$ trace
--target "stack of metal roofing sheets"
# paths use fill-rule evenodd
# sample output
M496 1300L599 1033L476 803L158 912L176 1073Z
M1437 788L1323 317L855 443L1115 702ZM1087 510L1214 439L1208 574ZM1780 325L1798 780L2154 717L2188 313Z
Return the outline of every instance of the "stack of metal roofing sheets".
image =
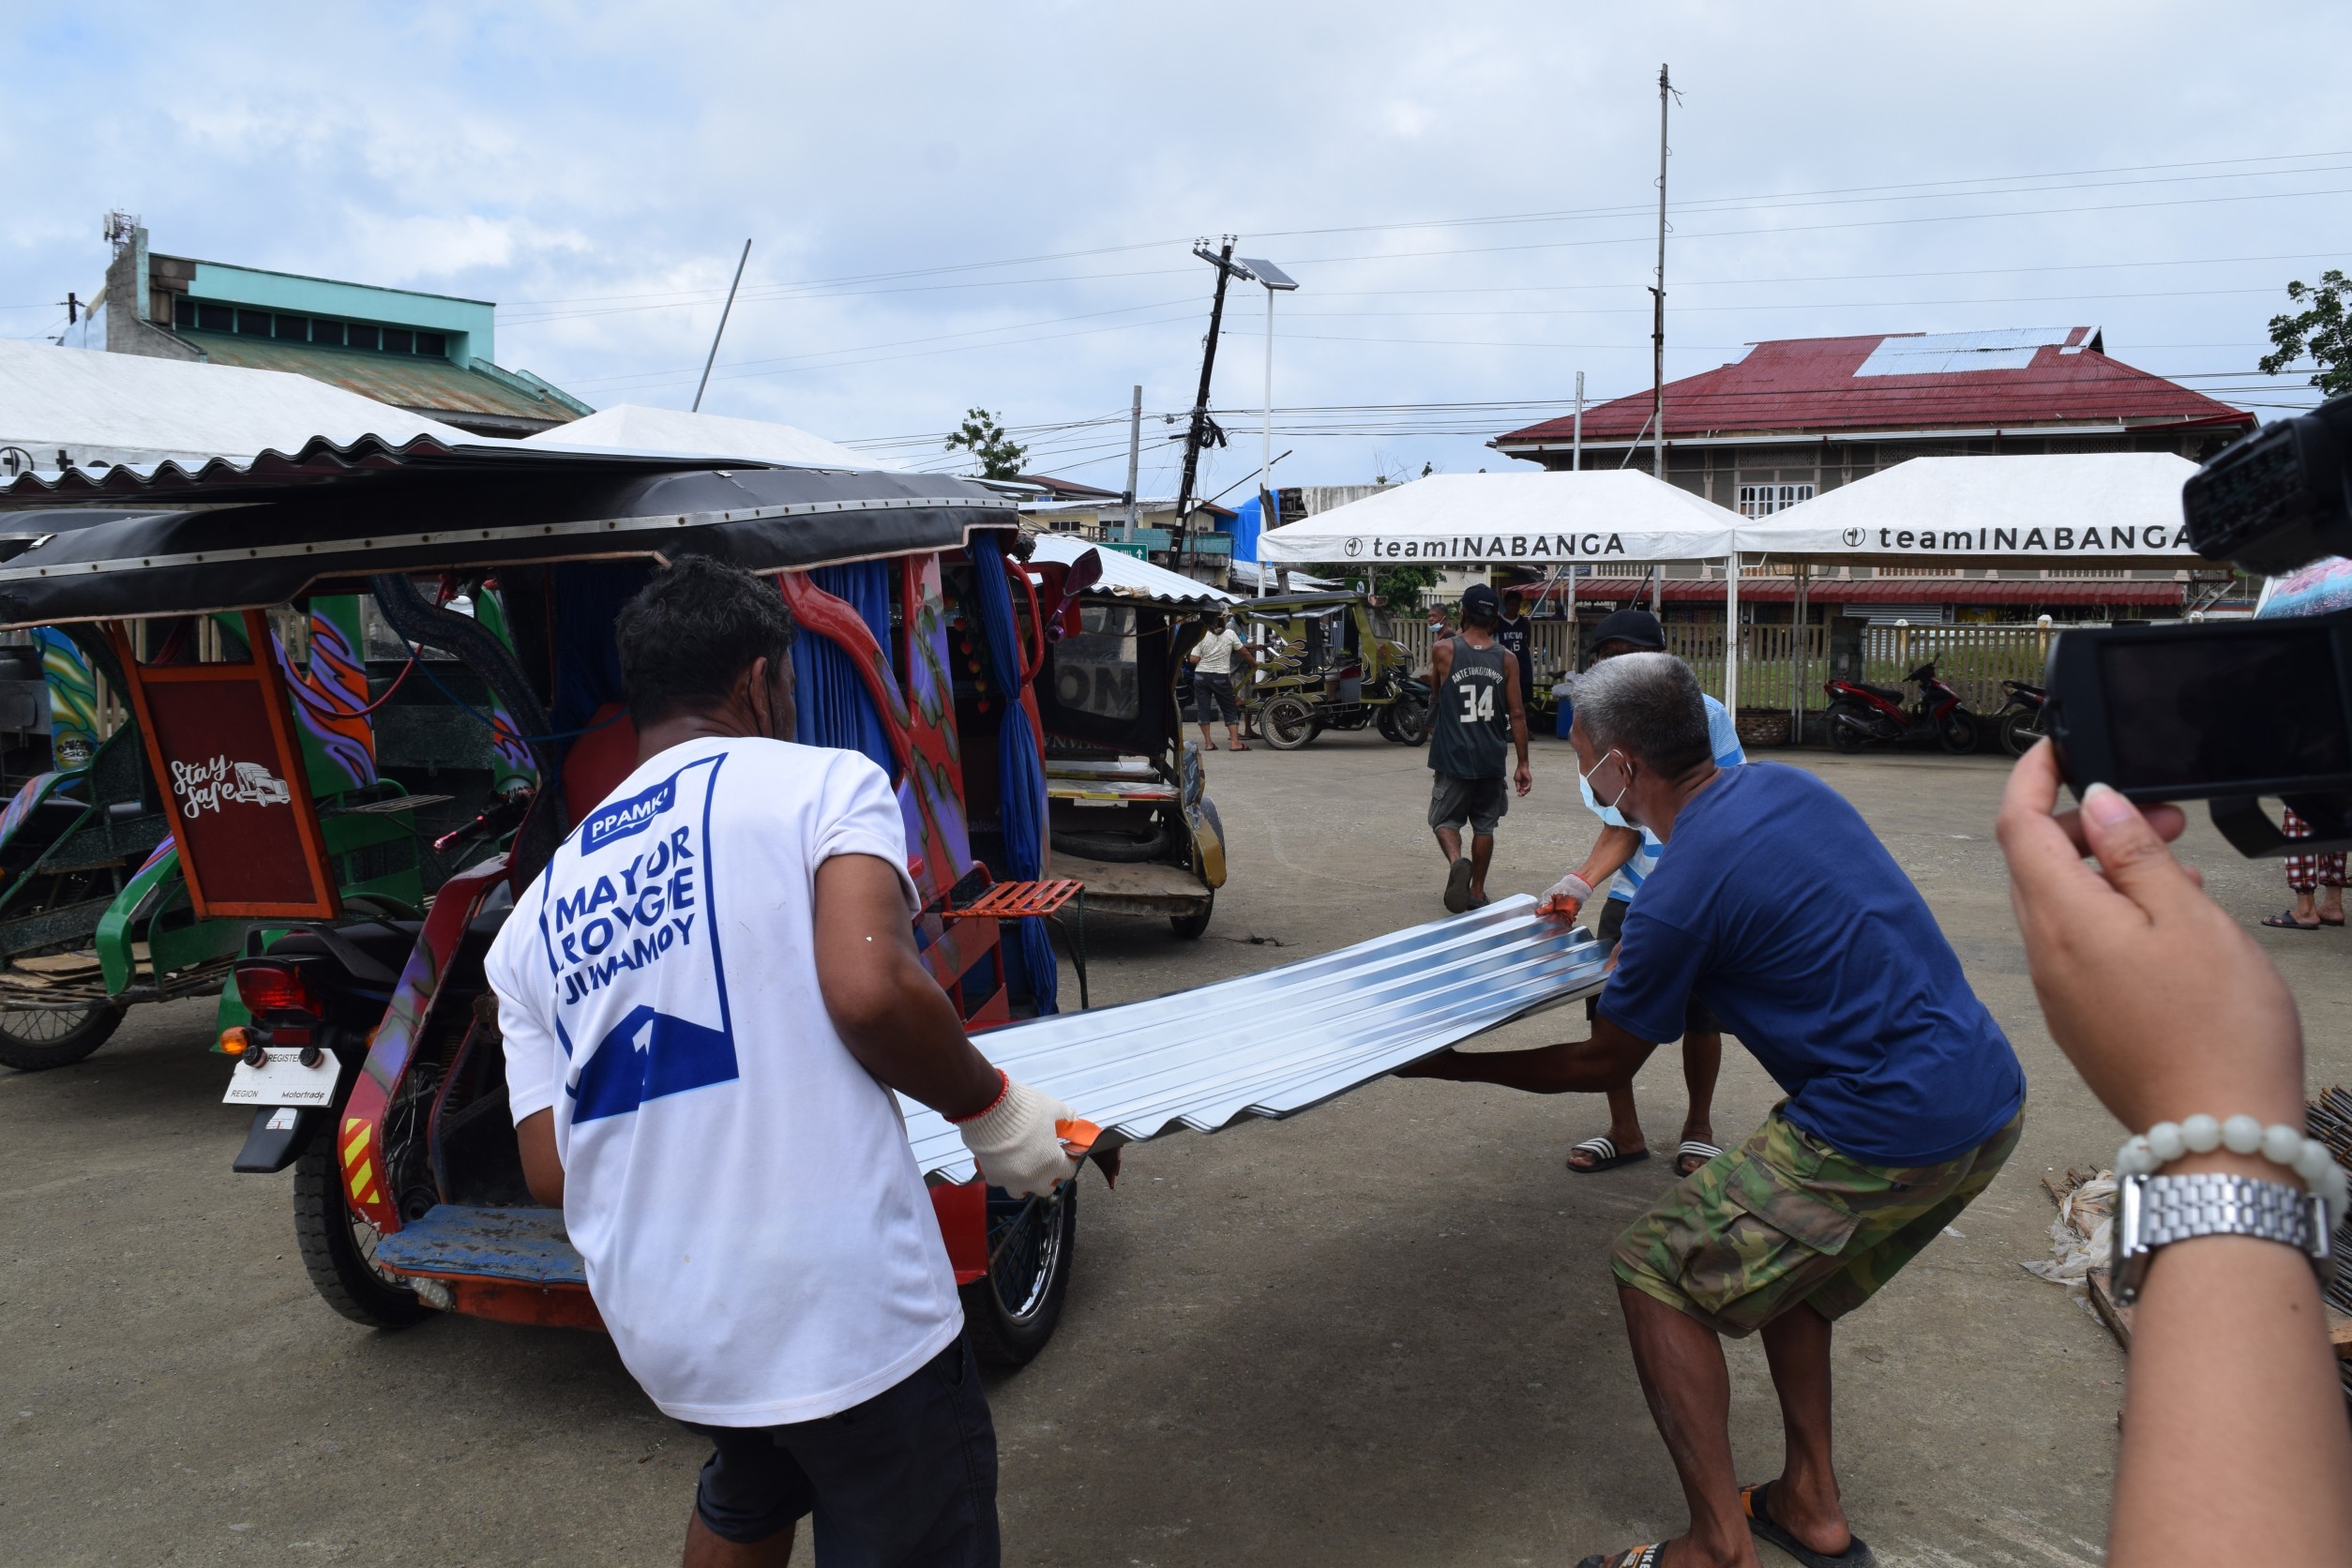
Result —
M1607 951L1582 927L1534 912L1535 900L1518 895L1474 912L1394 933L1284 967L1149 1001L1033 1020L986 1033L978 1042L990 1060L1018 1080L1055 1095L1104 1129L1103 1149L1184 1129L1210 1134L1244 1118L1280 1119L1305 1110L1485 1031L1597 990L1605 979ZM912 1147L924 1172L964 1181L973 1168L959 1137L937 1113L903 1099Z

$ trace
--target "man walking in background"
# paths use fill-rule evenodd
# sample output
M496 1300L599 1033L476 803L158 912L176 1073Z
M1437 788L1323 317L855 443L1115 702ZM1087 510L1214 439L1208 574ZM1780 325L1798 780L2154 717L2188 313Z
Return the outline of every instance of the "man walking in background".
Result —
M1233 682L1235 659L1239 658L1245 668L1253 657L1251 650L1231 628L1229 615L1219 611L1212 620L1210 629L1191 649L1195 716L1200 729L1203 750L1218 749L1210 735L1213 714L1221 716L1228 731L1229 751L1251 750L1242 740L1239 728L1240 709Z
M1615 805L1598 800L1590 784L1579 780L1585 803L1605 825L1583 865L1546 892L1546 907L1572 919L1599 888L1614 880L1595 933L1603 944L1614 948L1636 894L1657 864L1663 844L1653 831L1630 826ZM1722 1033L1715 1017L1694 996L1687 1009L1681 1039L1688 1107L1676 1156L1677 1176L1688 1176L1721 1152L1713 1141L1711 1101L1721 1063ZM1606 1090L1610 1122L1606 1134L1574 1144L1566 1160L1571 1171L1589 1174L1649 1158L1631 1081ZM1625 654L1664 651L1664 629L1655 616L1636 607L1609 613L1595 628L1594 666ZM1711 750L1717 769L1738 767L1746 761L1732 716L1717 700L1702 694ZM1595 1016L1597 997L1585 1002L1589 1020Z
M1462 600L1463 632L1433 645L1429 761L1434 779L1427 821L1449 865L1444 907L1455 914L1488 903L1485 883L1493 851L1495 826L1509 808L1505 788L1506 730L1516 750L1515 791L1523 797L1531 788L1527 723L1515 659L1495 641L1500 614L1497 595L1489 585L1473 584ZM1460 833L1466 824L1472 835L1470 854L1464 855Z
M1517 663L1519 686L1523 705L1530 715L1534 710L1534 678L1531 621L1524 611L1524 595L1518 588L1504 590L1501 596L1502 613L1496 631L1496 641Z

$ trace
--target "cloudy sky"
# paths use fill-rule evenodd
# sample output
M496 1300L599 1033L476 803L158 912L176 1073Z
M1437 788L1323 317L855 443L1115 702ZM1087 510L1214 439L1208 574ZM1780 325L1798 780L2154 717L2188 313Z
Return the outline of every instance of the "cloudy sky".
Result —
M1660 62L1684 96L1673 118L1668 375L1705 369L1761 338L2097 323L2112 354L2269 415L2311 401L2300 381L2254 373L2284 283L2352 259L2352 96L2333 90L2342 9L2284 0L2228 13L2175 3L1890 5L1303 3L1202 8L1100 4L85 4L12 7L10 90L0 98L0 145L15 176L0 259L0 334L31 339L63 326L55 302L101 281L107 209L139 213L160 252L496 300L498 362L541 373L592 403L687 404L743 239L755 244L704 409L786 421L927 466L954 466L939 439L974 403L1025 433L1034 468L1120 488L1130 386L1145 388L1145 494L1174 491L1174 425L1196 385L1212 277L1191 246L1229 233L1302 281L1275 309L1275 445L1288 484L1506 465L1482 444L1496 432L1564 410L1580 369L1594 401L1646 387ZM1208 492L1245 480L1258 462L1265 299L1255 286L1234 293L1211 401L1234 441L1208 463Z

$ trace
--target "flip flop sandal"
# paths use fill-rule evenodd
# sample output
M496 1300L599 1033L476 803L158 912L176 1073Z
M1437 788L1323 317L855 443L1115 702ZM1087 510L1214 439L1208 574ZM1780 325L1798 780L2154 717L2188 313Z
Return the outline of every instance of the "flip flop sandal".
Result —
M2308 931L2316 931L2327 922L2319 921L2307 925L2295 919L2291 911L2284 911L2276 915L2265 918L2259 923L2265 927Z
M1864 1542L1849 1533L1849 1545L1843 1554L1823 1554L1805 1545L1771 1517L1765 1503L1770 1483L1743 1486L1740 1494L1741 1506L1753 1535L1780 1548L1806 1568L1876 1568L1876 1558Z
M1648 1544L1634 1546L1615 1555L1592 1554L1580 1560L1576 1568L1655 1568L1663 1544Z
M1676 1156L1676 1168L1679 1176L1688 1178L1724 1152L1718 1147L1703 1140L1684 1139L1679 1146ZM1693 1160L1698 1163L1684 1169L1684 1162Z
M2341 927L2346 926L2346 917L2341 916L2331 919L2322 913L2318 918L2319 924L2323 927Z
M1245 744L1236 742L1230 745L1227 749L1235 752L1244 752L1255 749Z
M1468 856L1456 858L1450 867L1443 898L1444 906L1449 912L1457 913L1465 912L1470 907L1470 888L1474 869Z
M1647 1160L1651 1153L1646 1149L1620 1153L1610 1137L1603 1136L1587 1139L1573 1146L1570 1153L1590 1153L1595 1156L1594 1163L1586 1166L1568 1162L1567 1168L1575 1174L1591 1174Z

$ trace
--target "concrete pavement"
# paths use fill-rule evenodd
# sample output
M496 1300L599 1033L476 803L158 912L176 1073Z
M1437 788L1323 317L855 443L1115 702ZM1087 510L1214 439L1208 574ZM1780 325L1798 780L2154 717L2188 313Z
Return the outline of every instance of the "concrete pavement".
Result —
M1563 1169L1567 1144L1604 1126L1600 1102L1390 1080L1296 1120L1133 1149L1116 1194L1085 1178L1076 1279L1059 1338L1031 1368L993 1382L1008 1563L1560 1564L1678 1528L1681 1500L1636 1385L1604 1259L1608 1238L1671 1180L1665 1158L1592 1178ZM218 1105L225 1069L207 1051L209 1003L143 1009L86 1063L46 1075L0 1075L0 1560L29 1565L184 1563L590 1564L674 1561L703 1447L647 1405L601 1337L447 1318L399 1334L357 1329L315 1300L294 1256L286 1178L230 1175L247 1117ZM2109 1159L2118 1132L2069 1073L2039 1024L1989 825L2005 768L1994 760L1792 754L1859 805L1923 890L2034 1084L2024 1147L1992 1191L1838 1335L1840 1461L1854 1522L1888 1563L2085 1565L2099 1560L2123 1362L2101 1327L2017 1261L2047 1255L2044 1171ZM1300 753L1210 757L1233 872L1206 938L1181 943L1155 923L1093 922L1095 998L1113 1003L1281 963L1441 913L1422 756L1365 735L1328 735ZM1538 742L1536 792L1503 822L1493 886L1536 891L1580 857L1591 836L1564 744ZM2352 935L2261 932L2303 1001L2316 1083L2351 1078ZM1775 1412L1758 1346L1732 1347L1735 1440L1746 1472L1776 1470ZM2250 921L2285 902L2277 867L2238 862L2200 822L2188 842L2218 897ZM1745 1134L1777 1096L1760 1069L1734 1046L1717 1101L1721 1142ZM1683 1103L1677 1053L1664 1051L1640 1082L1652 1145L1670 1149ZM1570 1011L1489 1037L1518 1045L1582 1031Z

